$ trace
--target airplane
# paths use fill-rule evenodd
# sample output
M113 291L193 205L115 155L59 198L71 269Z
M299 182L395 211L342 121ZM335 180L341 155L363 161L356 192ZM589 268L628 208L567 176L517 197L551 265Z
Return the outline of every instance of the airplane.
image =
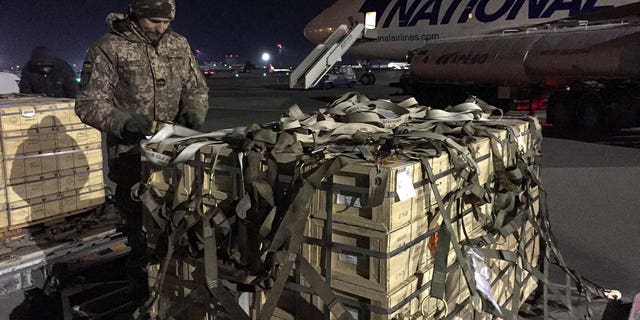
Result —
M640 1L632 0L481 0L338 0L310 21L304 29L304 36L316 45L322 43L342 24L350 25L361 23L374 25L378 35L377 40L359 40L349 49L348 53L358 58L373 59L383 59L395 61L406 61L407 53L422 46L431 40L462 37L487 34L529 26L540 25L569 18L578 19L595 19L613 18L631 15L640 12Z
M291 70L289 69L276 68L271 64L269 64L269 73L287 73L287 74L291 73Z

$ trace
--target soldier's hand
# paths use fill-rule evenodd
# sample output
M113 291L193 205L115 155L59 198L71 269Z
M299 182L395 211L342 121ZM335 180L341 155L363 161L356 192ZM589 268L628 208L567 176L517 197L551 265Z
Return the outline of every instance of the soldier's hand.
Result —
M197 130L201 129L204 123L204 119L205 118L194 112L189 110L185 110L176 117L175 122L178 124L191 129Z
M151 134L151 130L152 122L149 118L143 115L135 114L131 114L131 116L125 123L123 128L122 137L126 140L133 140L137 139L142 138Z

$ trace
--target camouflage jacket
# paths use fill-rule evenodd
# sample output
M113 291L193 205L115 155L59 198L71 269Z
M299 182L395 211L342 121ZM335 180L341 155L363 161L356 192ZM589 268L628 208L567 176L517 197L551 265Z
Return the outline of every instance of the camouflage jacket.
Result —
M208 88L187 41L183 36L168 30L155 47L133 21L120 14L111 14L106 18L111 30L89 48L83 66L80 88L76 100L75 110L82 121L106 133L110 166L118 157L140 153L136 143L124 143L121 135L123 127L131 113L146 115L153 120L166 122L173 121L180 112L191 110L204 117L208 107Z

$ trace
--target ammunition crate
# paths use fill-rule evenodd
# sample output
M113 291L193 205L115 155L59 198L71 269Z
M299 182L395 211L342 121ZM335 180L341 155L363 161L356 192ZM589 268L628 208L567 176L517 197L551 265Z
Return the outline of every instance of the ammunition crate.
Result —
M384 293L391 292L416 273L425 271L428 263L427 235L428 225L427 218L423 217L413 223L393 232L389 233L334 222L330 242L325 245L322 241L326 221L318 219L309 219L306 232L308 242L315 244L304 244L302 253L317 270L325 269L325 258L323 254L325 250L331 250L331 279L360 286L361 288Z
M422 173L422 164L418 161L386 161L379 165L364 161L346 166L332 177L332 182L327 184L323 190L318 190L312 205L312 216L327 220L327 209L330 208L333 220L337 222L354 225L385 232L390 232L403 227L427 215L431 208L436 202L435 197L426 176ZM436 186L439 192L443 197L460 187L452 174L453 170L448 153L442 152L439 156L428 159L429 164L432 168ZM493 171L489 140L485 138L479 138L468 145L471 155L475 158L479 171L479 182L482 186L487 182ZM362 205L368 197L371 170L376 168L387 171L388 179L383 203L377 207L367 208ZM400 200L397 192L399 185L399 175L409 176L416 194L412 198ZM327 199L328 193L333 200ZM406 181L405 177L400 181Z
M19 228L60 216L68 215L103 204L105 196L103 171L102 138L100 132L82 123L74 112L74 100L37 97L20 97L0 100L0 143L2 148L0 204L7 214L0 214L0 227Z

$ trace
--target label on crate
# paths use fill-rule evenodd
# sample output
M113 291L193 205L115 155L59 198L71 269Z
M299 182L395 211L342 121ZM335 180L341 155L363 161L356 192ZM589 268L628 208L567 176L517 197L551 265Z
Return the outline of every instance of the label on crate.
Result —
M353 264L358 264L358 257L354 255L351 255L342 253L340 254L339 255L339 260L342 261Z
M416 197L416 192L413 183L413 173L412 167L408 166L398 170L396 176L396 193L400 201L402 201Z
M360 197L353 196L340 194L337 194L337 200L336 200L338 204L345 205L358 208L362 208Z
M476 287L480 292L484 294L493 305L500 314L500 307L492 293L492 288L490 280L491 278L491 269L486 266L485 261L485 257L476 249L473 248L468 250L467 254L471 262L472 269L474 273L474 278L476 283Z
M31 118L35 117L36 111L34 110L22 110L21 113L22 116L27 118Z

